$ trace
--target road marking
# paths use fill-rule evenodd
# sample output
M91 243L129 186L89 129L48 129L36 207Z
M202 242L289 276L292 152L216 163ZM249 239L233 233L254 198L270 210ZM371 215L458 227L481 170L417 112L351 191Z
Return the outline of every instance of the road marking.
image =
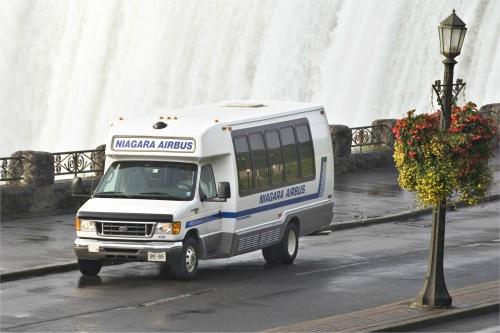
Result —
M130 310L142 307L146 307L158 305L183 299L194 296L197 296L215 291L216 289L212 288L214 289L210 289L198 291L193 293L183 294L171 297L163 298L150 301L128 306L115 308L112 310Z
M334 270L344 268L356 266L366 264L371 262L369 261L365 261L363 262L353 263L344 265L334 266L320 269L309 271L298 273L293 274L296 276L300 276L318 273L319 272Z
M1 328L7 330L18 329L16 328L26 327L63 320L70 318L88 316L96 314L100 314L108 311L119 310L126 310L155 305L169 302L193 296L197 296L216 291L216 288L201 290L188 294L184 294L167 298L160 299L129 306L121 306L79 313L62 316L54 318L47 319L11 326Z
M476 243L464 245L460 246L460 247L464 248L469 247L486 246L496 246L499 244L485 243L479 242L481 243Z

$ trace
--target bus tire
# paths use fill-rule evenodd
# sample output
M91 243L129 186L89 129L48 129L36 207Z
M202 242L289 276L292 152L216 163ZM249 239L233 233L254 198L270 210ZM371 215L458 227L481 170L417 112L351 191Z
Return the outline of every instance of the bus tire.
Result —
M97 276L99 273L102 267L102 260L90 260L78 259L79 269L81 273L85 276Z
M275 264L279 263L279 258L278 260L279 255L277 245L273 245L262 249L262 253L265 260L268 264Z
M198 268L199 256L199 248L197 242L194 238L190 237L185 240L180 258L172 267L175 277L180 280L192 280L196 276Z
M297 255L298 250L299 234L299 230L296 224L292 223L289 223L285 231L282 241L278 245L278 259L281 263L286 264L291 264L295 259Z

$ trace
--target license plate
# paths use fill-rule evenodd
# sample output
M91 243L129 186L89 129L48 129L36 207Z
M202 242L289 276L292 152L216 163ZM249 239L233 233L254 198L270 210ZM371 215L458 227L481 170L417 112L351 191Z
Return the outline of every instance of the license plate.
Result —
M148 261L166 262L166 253L164 252L148 252Z
M88 247L88 252L97 253L99 252L99 244L89 244Z

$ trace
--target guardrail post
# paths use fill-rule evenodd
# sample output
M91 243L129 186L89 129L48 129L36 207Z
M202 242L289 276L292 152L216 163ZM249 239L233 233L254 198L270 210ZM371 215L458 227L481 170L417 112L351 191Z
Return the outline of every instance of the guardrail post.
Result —
M339 174L348 172L349 158L351 154L351 150L352 134L351 130L348 126L342 125L330 125L330 131L333 149L335 173Z
M382 142L388 146L392 151L394 147L394 137L392 132L392 128L396 125L397 119L379 119L372 122L373 130L374 142Z
M22 174L23 182L30 185L37 186L49 185L54 183L54 161L52 153L37 151L18 151L12 154L12 157L22 157Z

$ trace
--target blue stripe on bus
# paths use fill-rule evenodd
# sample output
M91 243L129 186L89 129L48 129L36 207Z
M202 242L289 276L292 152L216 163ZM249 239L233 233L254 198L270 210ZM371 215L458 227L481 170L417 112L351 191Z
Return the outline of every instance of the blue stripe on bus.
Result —
M318 193L315 193L308 195L287 200L263 206L253 208L244 210L237 212L222 212L222 218L236 218L261 212L285 206L290 205L304 201L311 200L319 197Z
M189 221L186 223L186 227L190 227L195 226L201 224L210 222L214 220L220 219L222 215L222 213L218 213L216 214L215 214L207 216L193 220Z
M326 183L326 165L327 157L321 157L321 169L320 178L318 186L318 191L315 193L287 200L249 209L244 210L237 212L223 212L207 216L186 222L186 227L190 227L205 223L222 218L230 218L234 219L277 208L302 202L318 198L324 194L325 187Z

